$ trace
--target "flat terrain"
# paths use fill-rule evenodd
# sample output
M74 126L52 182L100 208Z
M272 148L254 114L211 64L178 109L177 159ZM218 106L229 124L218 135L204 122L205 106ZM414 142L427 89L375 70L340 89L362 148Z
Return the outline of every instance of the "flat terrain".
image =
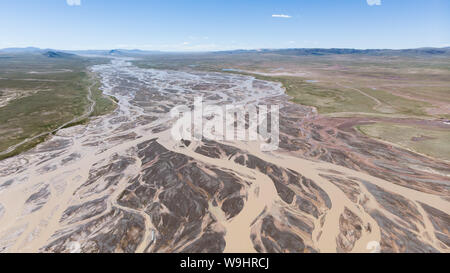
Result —
M45 138L39 143L26 143L35 147L0 161L0 252L145 252L248 252L303 253L326 252L450 252L450 185L448 101L449 69L447 55L416 52L337 54L312 56L289 52L182 54L125 56L119 50L98 60L57 53L41 55L40 59L11 63L5 69L2 100L7 135L21 134L25 138L44 132ZM262 150L268 139L249 140L191 139L186 134L181 140L172 137L172 127L179 120L170 113L175 106L186 106L191 110L197 96L202 96L205 104L217 107L235 106L279 105L279 148L271 151ZM222 116L211 111L202 121L211 121ZM208 134L220 137L220 131L209 127ZM235 119L224 121L234 129Z
M282 50L278 52L268 52L262 53L254 52L202 54L189 54L156 55L135 61L138 66L168 69L215 71L248 75L263 80L281 82L292 101L298 104L316 107L318 113L331 117L375 117L392 118L404 128L409 126L397 118L410 118L432 120L450 120L450 54L422 54L408 52L365 54L347 54L301 55L297 52L289 50ZM385 138L385 140L419 152L417 143L405 141L400 143L398 138ZM444 130L443 135L450 133ZM415 130L414 126L407 130Z
M372 124L358 126L358 129L365 134L369 136L393 143L397 143L402 147L409 148L414 151L433 157L450 161L450 134L449 130L417 126L408 126L399 124L383 122Z
M308 56L289 56L270 53L257 53L225 54L225 53L191 55L175 54L167 56L156 55L135 62L138 66L180 70L185 69L247 74L282 82L294 101L306 105L314 106L322 113L353 113L384 114L400 116L404 115L422 117L450 118L450 111L449 107L450 99L449 93L450 87L450 55L429 56L413 55L400 56L342 55Z
M107 64L95 65L90 69L101 79L102 89L106 95L115 97L118 106L115 111L78 125L61 129L44 142L19 155L0 161L0 252L185 252L274 252L278 253L345 252L450 252L450 165L446 161L412 152L399 145L390 145L376 138L395 136L394 131L374 131L367 127L382 124L427 128L431 131L443 131L441 135L432 135L427 132L401 132L407 139L422 140L445 137L450 125L429 114L402 110L406 102L393 107L399 113L378 113L376 107L389 102L364 91L363 86L348 86L349 80L339 81L344 87L334 85L333 96L355 99L338 91L359 93L357 100L374 108L346 105L345 99L334 104L332 99L328 99L327 112L314 107L301 104L301 95L295 104L280 82L261 80L260 77L289 79L298 92L311 92L310 104L317 103L309 86L323 82L325 78L297 76L263 75L262 71L224 73L220 65L204 70L187 65L178 67L184 71L165 69L144 69L119 56ZM175 106L193 107L196 96L202 96L206 104L215 106L234 105L254 106L258 104L280 106L280 149L268 152L260 148L266 141L215 140L206 138L177 140L171 136L172 126L178 121L169 112ZM150 59L136 60L142 67L156 64ZM204 122L221 116L212 114L203 118ZM165 66L174 66L168 55ZM235 120L226 120L227 125L235 125ZM324 91L332 87L317 85ZM326 100L326 93L318 97ZM219 134L215 129L210 134Z
M76 118L81 116L88 111L92 102L88 100L89 87L91 87L92 98L96 103L93 114L98 115L114 109L114 104L109 98L105 98L101 93L98 79L87 70L94 60L77 57L71 57L51 58L42 54L21 54L17 55L5 54L0 54L0 159L19 153L32 147L44 140L48 135L41 135L46 132L51 132L62 125L73 120L79 122ZM24 143L14 149L7 149L22 142Z

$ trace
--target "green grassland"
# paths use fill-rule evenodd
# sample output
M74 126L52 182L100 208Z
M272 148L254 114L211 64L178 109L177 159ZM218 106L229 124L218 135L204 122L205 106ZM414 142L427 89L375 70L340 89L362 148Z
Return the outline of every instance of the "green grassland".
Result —
M104 96L99 89L98 79L87 71L88 66L103 60L95 60L78 57L68 58L49 58L45 56L31 54L0 56L0 90L3 90L1 100L7 94L19 94L0 108L0 152L4 151L16 144L44 133L53 131L62 125L86 113L90 103L87 98L88 88L95 82L92 88L92 97L96 102L96 106L92 115L100 115L112 110L115 104L111 99ZM47 136L42 136L20 146L10 153L1 155L0 159L17 154L34 146L44 140Z
M116 109L117 105L117 100L115 97L111 96L105 95L100 88L101 87L101 83L97 77L96 76L96 75L91 74L90 76L91 82L94 82L94 84L91 88L92 94L92 98L96 103L93 111L91 115L92 117L99 116L109 113Z
M367 113L375 113L376 111L371 109L376 105L373 101L369 100L363 95L345 89L341 89L337 87L328 87L315 84L309 83L302 78L296 77L289 77L279 76L275 77L269 76L262 76L257 74L245 73L239 73L253 76L258 79L270 81L280 82L286 90L286 93L290 96L292 101L299 104L316 107L321 114L337 113L344 112Z
M383 122L378 123L358 126L359 130L366 135L399 145L405 148L430 156L446 160L450 160L450 134L448 130L441 130L429 128L424 128L416 126L409 126Z

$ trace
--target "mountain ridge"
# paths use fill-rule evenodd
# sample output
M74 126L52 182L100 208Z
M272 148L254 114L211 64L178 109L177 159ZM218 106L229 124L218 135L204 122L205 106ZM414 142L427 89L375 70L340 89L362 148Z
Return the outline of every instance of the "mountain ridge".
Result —
M380 56L388 56L421 55L429 55L427 56L441 55L450 56L450 47L420 47L422 48L399 49L366 49L344 48L294 48L272 49L242 49L218 51L198 51L201 52L215 54L246 54L250 53L271 54L301 56L315 56L338 55L357 55ZM191 53L193 52L160 51L152 51L137 49L116 49L94 50L70 50L44 49L33 47L28 47L20 48L17 47L13 48L6 48L0 49L0 53L12 53L16 54L25 53L36 53L57 52L80 55L84 54L93 55L118 56L144 55L155 54L178 53Z

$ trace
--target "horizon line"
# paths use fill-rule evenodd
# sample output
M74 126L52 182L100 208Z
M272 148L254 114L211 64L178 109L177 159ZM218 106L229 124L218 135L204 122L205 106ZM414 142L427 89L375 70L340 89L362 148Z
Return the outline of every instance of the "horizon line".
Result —
M440 46L442 47L432 46L428 46L405 48L370 48L336 47L291 47L269 48L237 48L233 49L213 50L170 50L152 49L130 48L113 48L91 49L71 49L51 48L49 47L45 48L33 46L15 47L10 47L0 48L0 51L11 49L30 49L43 50L66 51L73 51L71 52L80 51L111 51L115 50L132 51L154 52L173 53L206 53L234 51L252 51L275 50L282 50L305 49L341 49L364 50L402 50L425 49L430 48L439 49L443 49L450 48L450 45Z

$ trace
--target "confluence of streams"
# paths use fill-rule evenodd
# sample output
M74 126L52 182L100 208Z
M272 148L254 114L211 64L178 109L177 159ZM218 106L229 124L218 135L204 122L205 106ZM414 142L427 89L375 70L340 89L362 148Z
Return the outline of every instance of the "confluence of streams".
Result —
M436 161L365 138L336 124L343 121L320 117L313 108L290 103L281 85L241 75L219 73L164 71L134 67L127 59L115 58L110 64L93 66L91 70L101 76L103 92L118 98L118 108L114 113L93 119L90 123L61 130L49 140L30 151L0 162L0 252L369 252L374 251L397 252L448 252L450 218L449 213L449 163ZM260 142L230 141L176 141L171 138L170 129L175 119L170 116L169 110L178 105L193 106L195 96L202 96L207 105L280 105L280 149L272 152L260 151Z

